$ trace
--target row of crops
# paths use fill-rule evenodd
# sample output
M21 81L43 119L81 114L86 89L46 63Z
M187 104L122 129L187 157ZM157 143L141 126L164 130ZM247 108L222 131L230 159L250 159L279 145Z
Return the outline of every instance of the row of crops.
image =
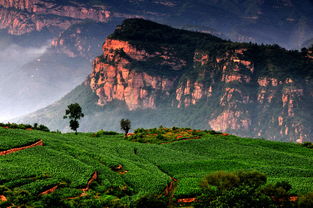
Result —
M97 192L115 196L119 198L130 200L146 194L161 194L166 186L173 178L177 178L175 193L176 198L196 196L200 191L199 183L204 176L212 172L222 170L230 171L237 170L257 170L267 174L269 183L284 180L291 183L296 193L305 193L313 191L313 172L312 168L313 160L313 151L296 144L273 142L263 140L247 139L227 135L204 132L200 139L179 141L165 144L147 144L125 140L122 135L110 135L100 134L96 137L91 133L65 134L38 131L34 130L30 131L0 128L0 149L8 149L42 139L46 145L25 150L4 156L0 156L0 185L4 185L12 189L17 188L25 189L36 195L47 189L60 184L58 191L66 197L74 197L80 194L80 189L86 186L87 181L96 170L99 174L99 178L92 185L92 189ZM182 131L193 133L187 129L183 130L175 130L178 135ZM122 171L116 171L118 166Z

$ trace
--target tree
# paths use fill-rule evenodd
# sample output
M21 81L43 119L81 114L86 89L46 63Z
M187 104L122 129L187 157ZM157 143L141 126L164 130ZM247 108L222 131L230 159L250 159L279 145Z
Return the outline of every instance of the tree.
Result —
M131 128L131 121L128 119L123 119L120 121L121 131L122 129L125 133L125 136L126 138L129 131Z
M255 171L249 171L227 172L219 171L221 172L212 173L205 177L201 184L200 184L202 192L200 196L199 196L195 205L196 208L213 207L224 207L243 208L247 207L256 208L262 208L266 207L270 208L277 207L293 207L291 203L281 203L276 206L274 201L272 197L277 195L276 186L280 188L279 190L284 190L284 195L278 195L281 196L288 196L287 198L289 199L288 191L291 189L291 185L285 182L280 182L276 185L274 190L272 187L267 187L268 191L263 188L266 183L267 179L266 175ZM278 199L282 199L279 196Z
M65 119L69 118L70 120L69 125L70 123L70 127L74 132L75 130L75 134L77 134L77 129L79 128L79 124L78 120L79 120L84 117L84 114L82 113L82 109L80 105L77 103L73 104L68 105L68 110L67 108L65 114L63 118Z

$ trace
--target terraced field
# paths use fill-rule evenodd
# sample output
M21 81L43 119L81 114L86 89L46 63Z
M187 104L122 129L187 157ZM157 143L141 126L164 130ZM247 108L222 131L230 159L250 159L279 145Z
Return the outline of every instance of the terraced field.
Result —
M37 131L16 130L0 128L0 152L12 148L31 144L41 139L45 146L37 146L10 154L0 156L0 184L13 189L18 187L29 191L33 194L40 194L48 189L61 184L67 184L58 187L57 191L64 191L66 197L76 197L82 193L81 189L85 188L89 179L96 171L97 177L90 187L100 193L104 193L118 197L136 198L145 194L163 194L165 188L174 178L176 179L174 193L175 198L194 197L199 191L199 181L209 173L220 170L230 171L237 170L257 170L267 174L269 182L274 182L284 180L290 182L293 187L293 192L300 194L313 191L313 150L305 148L297 144L274 142L263 140L241 138L229 135L205 135L201 139L180 141L164 144L149 144L133 142L124 140L123 135L92 137L92 133L66 134L52 133ZM119 194L115 193L111 190L119 190Z

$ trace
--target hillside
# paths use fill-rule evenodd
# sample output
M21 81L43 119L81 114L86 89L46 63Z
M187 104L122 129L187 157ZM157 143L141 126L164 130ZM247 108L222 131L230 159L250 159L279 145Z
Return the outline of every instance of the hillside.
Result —
M285 141L308 141L312 139L311 115L311 107L313 100L311 91L312 85L312 70L313 64L310 53L284 50L276 45L268 46L225 41L211 35L175 29L167 26L140 19L129 19L116 29L106 40L103 46L103 54L94 60L92 72L83 84L51 106L22 118L21 121L31 123L38 122L43 123L54 129L64 130L65 125L62 116L67 105L73 102L77 102L81 104L87 116L82 122L82 130L92 131L101 128L110 129L114 128L114 124L124 117L131 119L135 127L176 126L210 129L228 132L243 136L256 137Z
M172 193L176 199L194 197L200 192L199 183L202 178L209 173L220 170L230 171L239 170L257 170L267 174L269 183L280 181L287 181L293 186L292 193L303 194L313 190L313 172L311 167L313 162L313 151L297 144L274 142L263 140L242 138L225 134L212 134L208 133L200 139L185 141L181 141L165 144L149 144L126 141L121 134L115 135L99 135L95 137L93 133L65 134L36 131L0 128L0 184L12 189L17 188L29 191L32 196L28 200L35 198L42 199L38 194L57 186L52 192L56 192L58 196L64 199L79 196L93 174L93 179L88 186L87 196L81 199L103 200L119 202L127 204L141 196L148 194L162 194L168 184L175 178L175 188ZM40 143L36 146L3 156L1 151L32 144L40 139Z

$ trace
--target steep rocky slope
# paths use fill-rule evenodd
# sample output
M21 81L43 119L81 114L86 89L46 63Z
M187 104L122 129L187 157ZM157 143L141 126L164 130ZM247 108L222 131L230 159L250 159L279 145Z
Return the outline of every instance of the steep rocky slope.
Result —
M212 28L229 38L236 41L272 43L277 43L288 48L299 48L304 42L312 37L313 19L312 21L313 5L312 1L308 0L299 1L295 0L259 1L244 0L239 2L235 0L224 1L220 0L211 0L207 1L199 0L168 0L164 1L146 0L135 1L133 0L117 0L113 1L105 0L88 0L84 1L80 0L64 0L60 1L44 0L0 0L0 29L7 29L10 34L20 35L34 31L38 31L47 30L51 31L67 29L72 24L88 19L100 22L106 22L119 19L134 17L142 17L174 26L196 28L201 31L207 31L207 28ZM210 29L209 32L214 31Z
M40 121L54 128L64 129L61 116L67 104L78 101L86 112L87 118L82 124L82 130L89 130L104 127L110 129L118 129L118 118L127 117L131 119L135 127L148 127L160 125L167 125L190 126L197 128L206 128L238 134L244 136L262 137L275 140L304 142L312 139L312 113L313 95L312 91L313 83L313 62L310 58L311 51L303 52L287 51L277 46L260 46L252 44L244 44L225 41L210 35L174 29L170 27L139 19L129 19L117 28L114 33L107 38L103 46L103 54L94 60L92 72L84 83L56 104L35 113L22 120L31 122Z
M68 28L72 25L86 19L88 19L100 22L107 22L110 16L110 13L105 6L98 6L92 7L81 4L67 4L63 5L61 1L59 2L44 0L19 0L15 1L9 0L1 0L0 3L0 23L0 29L7 29L9 34L20 35L35 31L40 31L47 29L52 31L58 29L62 31Z

